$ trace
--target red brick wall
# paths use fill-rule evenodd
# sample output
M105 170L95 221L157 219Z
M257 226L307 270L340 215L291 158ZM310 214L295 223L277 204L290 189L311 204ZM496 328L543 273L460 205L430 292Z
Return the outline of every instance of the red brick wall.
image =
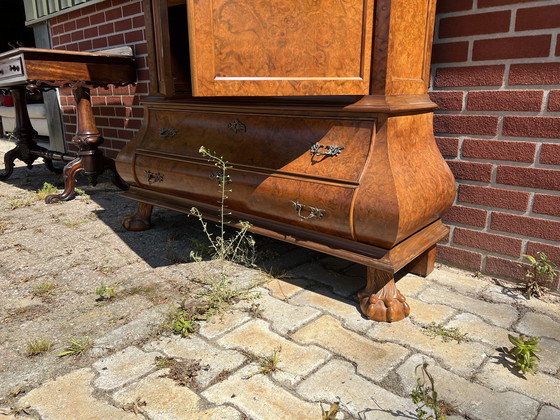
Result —
M108 0L100 3L59 16L49 20L53 48L58 49L78 51L89 51L102 50L122 46L131 46L136 59L138 81L134 86L101 88L91 90L93 108L97 126L101 135L105 138L102 148L107 156L114 158L125 143L132 138L134 134L140 127L143 114L142 109L139 105L139 97L148 93L147 45L145 39L145 24L141 0ZM74 101L69 88L61 90L61 101L66 140L70 150L76 150L71 140L76 131L76 122Z
M448 240L438 246L438 258L442 261L499 276L522 278L525 271L519 267L524 255L543 251L560 266L560 5L558 1L518 0L439 0L433 56L431 98L439 107L435 120L436 139L458 181L458 192L455 204L443 218L452 230Z

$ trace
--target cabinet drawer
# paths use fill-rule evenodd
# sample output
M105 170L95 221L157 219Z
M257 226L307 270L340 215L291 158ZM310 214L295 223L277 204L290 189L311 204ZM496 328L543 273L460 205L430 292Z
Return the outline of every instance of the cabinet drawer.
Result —
M315 230L350 239L352 235L350 222L352 200L357 187L310 180L293 178L279 174L271 175L236 169L231 169L228 173L232 180L228 187L227 209L263 217L280 222ZM139 186L144 189L150 189L214 206L220 201L220 187L212 174L216 172L215 165L183 159L170 159L158 156L138 153L135 163L135 171Z
M152 110L149 114L148 132L144 137L139 149L168 153L171 151L178 156L201 158L199 151L201 146L222 157L236 168L246 168L293 176L319 178L344 182L357 183L369 153L374 121L356 121L344 119L278 116L264 116L247 114L182 112Z
M12 83L20 80L25 81L25 70L23 65L23 61L21 56L16 56L3 60L5 61L0 62L0 84L7 84L4 82L8 82Z

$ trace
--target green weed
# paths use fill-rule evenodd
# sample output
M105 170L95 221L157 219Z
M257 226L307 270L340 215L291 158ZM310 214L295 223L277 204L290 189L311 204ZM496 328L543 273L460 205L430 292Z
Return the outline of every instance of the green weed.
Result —
M428 365L425 361L423 364L418 365L415 369L417 384L415 388L410 395L412 399L413 403L417 405L416 412L419 419L424 420L445 420L446 404L438 400L438 394L435 388L435 382L433 376L427 371ZM434 414L429 414L428 410L429 410Z
M51 340L43 338L38 338L32 340L27 343L26 352L25 351L26 356L34 356L48 352L52 347L53 342Z
M522 374L531 373L535 373L537 370L537 362L540 358L535 353L540 352L540 348L538 347L539 341L539 337L527 337L522 334L518 337L515 337L508 333L509 340L514 346L508 350L515 360L515 365Z
M44 200L47 196L52 194L56 194L58 191L57 187L49 183L45 182L42 187L38 190L36 194L37 200Z
M56 284L50 281L46 281L34 287L32 291L32 294L37 297L48 297L52 295L53 294L56 287Z
M460 331L459 328L445 327L441 324L437 324L433 322L423 329L423 333L431 337L440 337L444 342L457 341L458 344L464 341L468 341L467 334Z
M82 355L90 349L92 348L93 344L89 337L85 337L77 339L72 338L68 341L67 345L64 350L57 355L58 357L62 357L71 355L76 357Z
M116 295L115 288L112 286L107 286L103 284L102 283L100 287L96 289L96 295L98 296L97 300L100 301L109 300L115 297Z
M260 374L267 375L278 370L279 370L278 366L280 358L281 347L276 347L270 355L256 356L253 357L252 361L257 363L259 366L258 371L248 375L243 378L248 379L256 375Z
M556 265L549 259L545 253L541 252L537 252L538 260L534 257L530 255L522 255L529 261L530 267L526 269L525 280L525 294L528 300L533 296L540 297L544 295L548 284L552 282L557 275L555 271Z

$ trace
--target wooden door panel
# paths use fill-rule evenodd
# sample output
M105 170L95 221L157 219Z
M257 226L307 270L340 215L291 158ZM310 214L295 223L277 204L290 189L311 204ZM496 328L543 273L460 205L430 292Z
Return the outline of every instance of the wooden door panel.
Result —
M342 95L361 95L369 93L373 8L373 0L308 0L295 2L288 0L188 0L191 61L193 65L193 91L196 96L227 96Z

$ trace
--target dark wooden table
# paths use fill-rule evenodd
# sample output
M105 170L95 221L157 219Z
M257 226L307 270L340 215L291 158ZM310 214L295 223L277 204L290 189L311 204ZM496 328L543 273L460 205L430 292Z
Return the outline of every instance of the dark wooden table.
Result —
M0 174L0 180L7 180L12 173L15 159L23 160L31 169L33 162L41 156L50 170L57 171L52 162L56 160L67 162L63 170L65 187L62 193L50 195L45 199L48 204L68 200L73 197L78 173L84 173L94 185L98 176L106 169L113 170L113 181L120 189L126 189L127 185L117 174L114 161L104 156L99 147L103 140L96 127L90 97L90 88L102 87L106 88L110 85L124 86L136 82L135 61L131 56L97 52L76 52L27 48L20 48L0 54L0 92L12 94L14 101L16 122L13 134L17 139L16 146L4 156L4 172ZM26 100L26 91L55 89L64 86L71 87L76 104L77 114L77 131L72 141L78 148L77 152L63 153L49 150L39 146L35 140L37 133L33 128L27 111Z

